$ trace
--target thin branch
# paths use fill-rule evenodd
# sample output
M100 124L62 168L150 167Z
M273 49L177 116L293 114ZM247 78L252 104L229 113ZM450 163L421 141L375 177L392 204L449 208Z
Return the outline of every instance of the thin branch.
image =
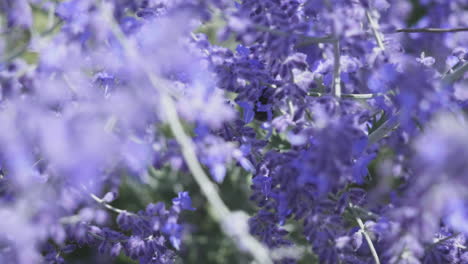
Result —
M468 27L463 27L465 28L449 28L445 29L441 28L407 28L397 29L396 32L399 33L442 33L461 32L468 31Z
M370 99L383 95L382 93L378 93L372 94L374 93L369 93L367 94L341 94L341 97L345 98L360 99ZM308 94L309 96L318 97L324 96L326 95L325 93L315 92L309 92Z
M459 233L455 233L451 235L436 241L437 242L435 242L431 244L427 247L427 250L430 250L436 246L440 244L456 237L461 234Z
M102 199L91 193L90 192L90 197L98 203L100 204L107 209L118 214L125 213L130 215L134 215L134 214L125 210L117 208L109 204L105 201ZM63 217L60 219L60 223L63 224L73 224L81 221L81 216L78 214L74 215L72 215Z
M276 248L272 250L272 258L279 261L283 260L285 258L296 259L300 259L307 252L311 252L311 251L308 247L296 246L286 246L282 247Z
M333 43L337 41L338 40L334 37L333 36L317 37L303 36L300 40L296 45L296 48L298 48L314 44L325 43Z
M131 213L130 213L125 210L120 209L112 206L106 202L95 195L94 194L90 194L91 198L93 199L100 204L109 210L119 214L124 213L129 214L133 214Z
M277 36L284 37L293 36L297 37L299 41L296 46L297 47L305 46L313 44L326 43L332 43L336 42L336 40L333 36L315 37L308 36L306 35L293 33L280 30L271 28L267 26L261 25L255 25L253 26L256 30L272 34Z
M60 224L65 224L63 225L70 224L74 224L80 222L81 222L81 216L77 214L74 215L66 216L59 219Z
M138 52L138 49L127 39L111 16L109 14L111 29L124 48L124 50L130 58L135 59L141 67L143 72L147 77L152 85L160 94L162 107L161 108L165 115L176 140L180 145L184 159L192 175L203 193L214 210L212 212L215 218L222 224L230 223L232 227L232 217L236 216L244 212L231 212L221 199L214 185L206 174L198 160L194 145L191 139L185 132L176 110L176 106L171 95L174 95L174 91L170 89L171 85L168 81L154 74L150 68L146 65L145 61ZM258 263L263 264L272 264L273 262L269 255L269 250L249 233L247 221L238 224L246 228L237 228L233 230L222 230L234 239L239 239L244 248L251 254ZM243 219L247 220L247 216Z
M335 41L333 44L334 67L334 72L332 86L333 91L333 95L338 98L342 97L341 96L341 79L340 58L341 54L340 50L340 46L339 41Z
M40 33L40 36L43 37L44 37L52 33L63 25L64 21L60 20L59 20L55 22L52 26Z
M221 198L215 188L199 163L192 140L185 133L183 127L176 110L176 106L171 97L164 94L161 98L162 106L165 112L167 120L175 138L181 147L183 156L192 174L210 203L214 208L219 219L225 218L229 213L227 206L223 203Z
M374 36L379 47L382 51L386 49L385 48L382 35L380 31L379 30L379 26L376 22L372 17L372 15L369 10L366 10L366 16L368 20Z
M396 129L400 125L398 121L399 113L395 113L394 116L389 119L379 127L372 133L369 135L368 140L368 146L370 146L382 139L386 137L389 133Z
M356 220L359 226L362 231L365 238L368 244L368 245L373 257L376 264L380 264L380 262L379 257L371 239L369 235L365 229L365 227L362 221L359 217L356 217Z
M162 93L161 100L162 104L171 129L177 141L180 145L182 150L182 154L193 176L204 194L214 209L215 216L217 220L228 224L230 220L229 218L233 217L235 213L230 212L226 205L224 203L210 180L199 163L192 140L186 135L184 131L176 110L176 106L172 98ZM247 226L246 230L240 228L236 228L229 230L223 230L226 232L232 231L231 236L240 240L245 247L259 263L273 263L269 256L269 252L262 244L249 234Z
M364 236L366 240L370 250L374 259L375 264L380 264L380 262L379 257L375 248L373 244L372 240L367 232L364 224L362 220L355 214L354 215L353 208L354 210L352 203L349 203L349 204L351 211L355 218L360 228L360 229Z
M443 76L441 80L443 84L450 84L461 78L468 70L468 62L464 62L464 63L453 71Z
M262 25L252 25L256 30L272 34L278 36L282 37L295 36L299 40L295 47L301 47L313 44L326 43L334 43L338 40L335 36L331 35L320 37L313 37L302 34L293 33L272 28ZM468 28L450 28L446 29L440 28L401 28L403 29L398 29L393 33L448 33L461 32L468 31ZM369 10L367 10L366 15L375 38L380 49L385 50L385 47L382 34L379 30L379 26L372 17Z

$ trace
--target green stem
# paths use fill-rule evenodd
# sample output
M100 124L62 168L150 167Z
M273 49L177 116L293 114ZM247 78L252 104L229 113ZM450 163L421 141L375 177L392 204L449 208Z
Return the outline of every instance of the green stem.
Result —
M396 32L401 33L446 33L461 32L468 31L468 29L467 27L463 27L461 28L450 28L446 29L440 28L404 28L396 30Z
M366 230L365 226L363 222L358 216L354 214L353 209L354 209L352 203L349 203L349 208L350 206L351 211L355 218L360 228L360 229L364 236L366 240L372 255L376 264L380 264L380 260L376 250L373 244L372 240Z
M443 76L441 80L443 84L448 85L446 84L450 84L456 81L462 77L468 70L468 62L464 62L463 64L452 72Z
M287 32L280 30L271 28L267 26L259 25L253 25L256 30L272 34L281 37L294 36L298 37L299 41L296 46L297 47L307 46L307 45L323 43L333 43L337 40L332 36L316 37L306 36L306 35Z
M273 262L270 257L269 250L250 234L248 230L247 215L243 212L231 212L221 199L214 185L204 171L198 160L194 145L191 139L185 132L177 113L175 101L173 101L174 91L170 89L171 85L168 81L155 75L138 52L138 50L127 39L111 16L109 15L111 26L113 32L121 43L128 57L135 60L149 80L151 84L160 94L162 109L176 140L180 146L185 161L192 175L211 206L213 207L213 217L222 225L229 225L229 227L235 227L230 230L221 229L233 239L238 239L240 243L254 258L259 264L272 264ZM180 96L177 93L175 97ZM233 221L237 218L238 221Z
M427 248L427 250L429 250L438 245L439 244L443 243L444 242L456 237L457 236L461 234L459 233L455 233L451 235L437 241L437 242L430 244Z
M44 37L52 33L61 26L64 22L61 20L59 20L55 22L51 27L40 33L40 36L43 37Z
M176 106L172 98L165 94L161 95L162 108L165 112L167 120L176 139L182 150L182 154L193 176L207 199L214 209L214 217L223 224L229 224L230 218L237 217L239 221L247 220L240 218L238 213L232 213L223 202L210 179L201 166L198 160L192 140L186 135L184 131L176 110ZM231 237L241 240L241 242L250 252L258 262L268 264L273 263L270 258L268 250L264 246L248 233L248 228L233 228L231 231L225 230L223 231L232 232ZM239 227L245 223L238 223Z
M400 125L398 121L399 112L398 114L397 112L394 116L389 119L368 136L368 146L372 145L378 141L386 137L389 133L395 129Z
M333 44L334 65L334 75L332 85L333 90L333 94L335 97L340 98L341 96L341 77L340 58L341 54L339 41L335 41Z
M112 206L100 198L95 195L91 193L90 192L90 197L98 203L100 204L107 209L118 214L124 213L132 215L134 214L127 211ZM62 224L73 224L81 221L81 216L77 214L78 215L72 215L60 218L60 222Z
M369 10L366 10L366 16L368 20L374 36L379 47L382 51L386 49L385 48L382 38L382 35L378 28L379 28L378 24L375 22Z
M371 99L384 94L379 93L375 93L375 94L370 93L368 94L341 94L341 97L345 98L360 99ZM308 94L309 96L318 97L324 96L326 95L325 93L315 92L309 92Z
M227 217L229 213L228 209L221 199L218 193L198 161L194 146L192 141L185 133L181 121L180 121L176 110L176 106L172 99L164 93L161 97L162 108L165 112L167 120L175 138L181 147L183 156L187 164L195 179L210 203L216 211L216 216L218 220Z
M94 194L90 194L91 198L109 210L119 214L124 213L131 214L133 213L130 213L125 210L124 210L114 207L107 203L106 202L95 195Z

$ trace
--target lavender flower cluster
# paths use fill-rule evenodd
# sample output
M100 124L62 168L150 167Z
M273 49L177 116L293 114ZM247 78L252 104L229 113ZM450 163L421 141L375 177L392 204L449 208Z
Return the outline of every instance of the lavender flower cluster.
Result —
M237 251L257 263L443 264L468 263L468 0L241 0L0 0L0 263L152 263L186 263L200 221L191 221L200 209L220 225L216 227L236 246ZM152 202L136 210L120 197L127 178L141 186L156 186L177 173L192 180L196 188L182 182L169 187L174 198ZM254 207L250 212L230 210L231 203L220 188L234 173L239 170L250 188L246 198L239 192L240 203ZM214 34L207 34L206 25L215 25ZM141 190L139 198L149 200Z

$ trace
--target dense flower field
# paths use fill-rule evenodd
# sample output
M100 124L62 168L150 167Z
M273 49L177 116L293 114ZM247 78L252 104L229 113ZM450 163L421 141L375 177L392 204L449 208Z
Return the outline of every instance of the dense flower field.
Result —
M0 264L70 263L210 263L439 264L468 264L468 0L28 0L0 0Z

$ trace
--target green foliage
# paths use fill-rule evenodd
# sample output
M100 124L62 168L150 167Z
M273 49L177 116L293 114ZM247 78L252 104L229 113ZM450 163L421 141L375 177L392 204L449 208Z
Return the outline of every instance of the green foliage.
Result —
M186 230L188 231L184 241L184 246L180 252L178 263L233 263L249 263L249 257L244 254L240 254L236 246L221 230L218 224L211 216L205 199L190 175L186 172L172 170L169 166L158 169L150 167L147 173L138 178L134 175L124 174L119 197L112 205L116 207L130 211L143 210L148 203L159 201L165 202L168 207L173 199L180 190L188 190L192 198L193 205L197 210L193 212L187 212L182 215L183 222L187 224ZM232 210L242 210L252 213L254 209L252 204L248 203L248 193L251 175L235 165L228 170L228 177L218 186L224 200ZM119 257L116 263L134 263L129 258Z

